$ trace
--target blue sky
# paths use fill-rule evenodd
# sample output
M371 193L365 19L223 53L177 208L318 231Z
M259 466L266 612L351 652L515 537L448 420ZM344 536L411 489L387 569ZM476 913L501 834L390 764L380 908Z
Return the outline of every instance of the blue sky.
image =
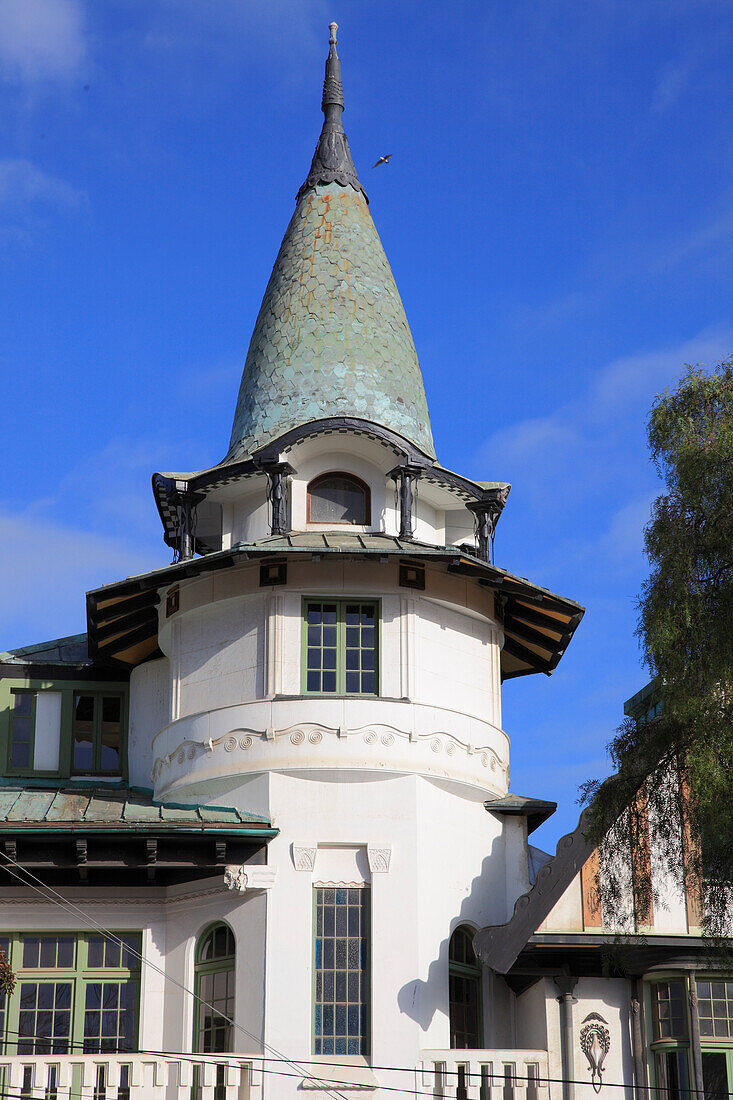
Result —
M623 701L646 682L634 634L637 594L646 571L641 533L659 484L645 449L645 418L654 395L677 379L685 362L711 363L733 350L733 110L730 68L733 5L727 0L512 0L390 0L104 0L0 0L0 349L4 402L0 648L84 630L85 590L168 561L150 491L153 470L204 468L226 452L241 368L260 300L320 128L320 94L330 19L338 20L350 144L405 305L422 365L440 462L477 479L511 480L514 487L497 535L497 562L587 606L586 617L554 677L527 677L504 686L504 725L512 740L513 790L559 801L558 814L535 836L546 847L576 823L578 783L605 772L605 744L620 719ZM395 154L388 168L369 168L384 151Z

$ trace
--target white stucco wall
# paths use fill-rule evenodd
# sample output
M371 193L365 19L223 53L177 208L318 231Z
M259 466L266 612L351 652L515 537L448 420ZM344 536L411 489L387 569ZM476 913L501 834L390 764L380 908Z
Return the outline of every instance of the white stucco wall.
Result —
M142 664L132 671L130 679L128 741L129 782L135 786L149 787L151 783L151 774L153 759L153 740L159 730L170 721L171 706L170 702L171 682L169 661L165 658Z

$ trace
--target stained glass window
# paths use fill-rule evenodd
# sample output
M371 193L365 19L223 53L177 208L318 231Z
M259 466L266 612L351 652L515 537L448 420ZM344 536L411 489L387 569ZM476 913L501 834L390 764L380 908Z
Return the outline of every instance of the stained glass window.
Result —
M314 1054L367 1054L369 1042L368 999L369 981L369 890L365 887L315 887L315 932L314 955L315 983L314 1012Z

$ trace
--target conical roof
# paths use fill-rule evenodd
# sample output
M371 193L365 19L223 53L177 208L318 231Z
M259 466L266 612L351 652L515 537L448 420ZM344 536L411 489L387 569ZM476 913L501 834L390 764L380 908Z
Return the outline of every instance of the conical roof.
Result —
M293 428L328 417L357 417L391 429L434 458L434 449L425 393L418 360L400 296L355 170L341 122L343 98L333 23L322 105L325 120L308 177L297 195L296 206L268 283L247 354L226 462L241 459Z

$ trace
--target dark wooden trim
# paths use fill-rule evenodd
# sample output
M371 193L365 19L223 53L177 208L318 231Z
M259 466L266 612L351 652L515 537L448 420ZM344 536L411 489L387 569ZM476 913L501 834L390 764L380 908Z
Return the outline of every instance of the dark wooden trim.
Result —
M564 650L567 644L566 635L562 632L560 639L556 641L530 626L518 621L510 614L505 614L504 623L504 630L514 636L541 647L552 653Z
M352 526L371 526L371 491L369 485L362 479L356 475L343 470L331 470L318 475L308 483L306 493L306 523L326 527L332 527L334 523ZM337 477L353 482L364 493L365 517L362 521L343 520L339 521L316 521L311 518L311 490L322 482Z
M104 620L99 626L95 626L90 636L98 648L101 643L118 634L127 632L137 627L146 625L157 628L158 622L158 614L155 607L149 607L129 615L123 615L118 618Z
M545 660L530 650L521 645L522 644L509 635L505 635L504 644L503 649L519 660L523 661L536 671L539 671L549 675L557 664L558 656L557 660Z

